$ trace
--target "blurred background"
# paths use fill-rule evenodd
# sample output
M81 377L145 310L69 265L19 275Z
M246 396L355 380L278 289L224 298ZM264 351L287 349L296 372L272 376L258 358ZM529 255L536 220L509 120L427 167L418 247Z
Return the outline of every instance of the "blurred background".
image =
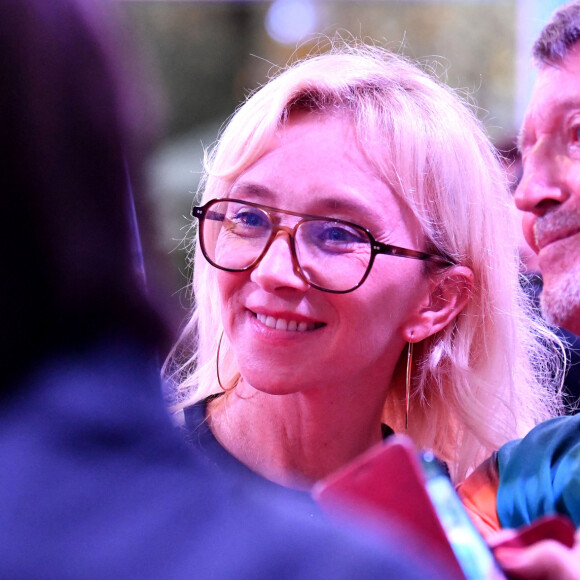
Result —
M177 297L185 282L185 258L182 240L189 222L189 211L198 183L204 148L212 145L221 126L250 91L257 88L277 66L283 66L290 58L313 51L313 35L321 33L331 36L338 30L343 35L370 39L427 64L435 62L438 76L448 84L469 96L493 141L502 147L516 136L535 76L530 63L530 46L553 10L564 2L555 0L372 0L179 1L118 0L118 6L127 29L136 36L141 49L156 71L165 103L165 128L160 142L148 162L148 182L158 221L159 245L175 264L175 279L167 282Z

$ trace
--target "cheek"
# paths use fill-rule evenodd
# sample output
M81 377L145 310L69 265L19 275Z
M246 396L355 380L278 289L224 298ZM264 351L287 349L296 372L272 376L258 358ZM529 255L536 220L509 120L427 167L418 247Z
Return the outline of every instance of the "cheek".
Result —
M399 272L393 277L393 263L389 264L390 271L381 272L377 271L378 276L368 286L365 293L358 296L357 306L351 310L352 324L363 329L367 335L381 335L391 337L395 336L402 337L402 331L406 324L412 319L420 304L425 298L423 289L427 289L427 284L424 276L417 271L413 264L406 268L402 265L405 273ZM390 279L390 283L385 285L385 281ZM417 267L421 269L421 263Z
M337 343L334 347L338 350L339 356L334 355L334 361L340 361L340 368L358 369L361 373L363 369L378 368L383 375L391 372L404 347L403 330L405 315L404 308L399 299L399 293L392 288L383 286L382 292L372 295L367 294L355 303L351 303L348 308L342 309L340 330L335 337Z
M567 180L570 193L577 198L576 203L580 205L580 160L576 159L572 161L568 170Z
M243 285L244 279L248 276L244 273L234 273L219 271L217 275L217 284L219 295L219 304L223 325L226 330L229 328L233 321L236 311L235 306L239 301L240 290Z

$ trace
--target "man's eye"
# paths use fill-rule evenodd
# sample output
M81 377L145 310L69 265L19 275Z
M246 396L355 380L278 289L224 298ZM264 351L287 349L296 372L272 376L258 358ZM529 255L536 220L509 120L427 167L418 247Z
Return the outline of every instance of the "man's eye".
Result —
M573 143L580 143L580 124L577 124L572 126L571 133L571 139Z

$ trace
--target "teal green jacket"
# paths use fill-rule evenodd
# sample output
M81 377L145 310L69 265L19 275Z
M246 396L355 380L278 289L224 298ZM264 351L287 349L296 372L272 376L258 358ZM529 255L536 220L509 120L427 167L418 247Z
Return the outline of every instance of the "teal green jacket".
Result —
M560 514L568 516L576 527L580 527L580 414L573 416L559 417L543 422L530 431L526 437L507 443L485 461L463 482L456 488L465 508L484 537L503 528L517 528L545 515Z
M513 441L503 446L497 454L497 462L499 473L499 484L497 494L497 514L502 527L513 528L526 524L543 515L559 513L570 516L576 527L580 527L580 414L572 416L559 417L540 424L521 440Z

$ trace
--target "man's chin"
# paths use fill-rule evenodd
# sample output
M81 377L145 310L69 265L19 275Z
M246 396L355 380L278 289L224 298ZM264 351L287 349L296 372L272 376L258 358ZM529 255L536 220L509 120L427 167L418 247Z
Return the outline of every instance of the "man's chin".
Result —
M546 320L552 325L564 328L569 331L580 336L580 266L571 271L564 274L556 278L544 278L544 284L540 299L542 312Z

